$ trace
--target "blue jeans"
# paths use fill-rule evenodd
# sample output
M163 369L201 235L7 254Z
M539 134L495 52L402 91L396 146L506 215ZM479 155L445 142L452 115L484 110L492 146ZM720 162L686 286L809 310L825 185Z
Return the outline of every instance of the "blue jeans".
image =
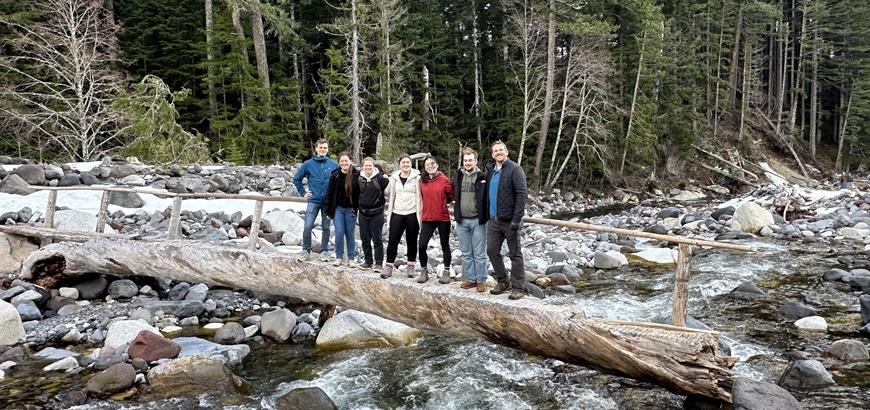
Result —
M352 260L356 257L355 237L356 216L351 208L337 207L335 213L334 226L335 224L335 254L337 259L342 259L345 251L345 245L347 245L347 259Z
M302 247L304 252L309 253L312 248L312 232L318 213L321 215L321 226L322 230L321 241L321 253L325 254L329 249L330 226L329 219L326 214L326 207L322 204L312 202L308 201L304 219L304 226L302 242Z
M460 247L463 257L463 274L466 280L473 282L484 283L487 278L486 230L486 225L480 225L477 218L466 218L461 220L457 228Z

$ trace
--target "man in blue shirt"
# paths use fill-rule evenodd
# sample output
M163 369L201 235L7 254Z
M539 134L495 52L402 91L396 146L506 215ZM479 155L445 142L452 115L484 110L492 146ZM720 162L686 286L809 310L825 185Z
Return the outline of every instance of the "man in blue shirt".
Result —
M526 175L519 165L508 159L508 149L502 141L496 141L492 146L492 157L495 162L489 170L486 180L485 195L487 219L486 235L487 239L487 254L492 265L497 284L489 293L497 295L510 290L509 299L514 300L523 298L525 282L524 261L520 241L520 230L525 210L527 191ZM509 280L501 253L502 243L507 242L511 264L510 280Z
M303 252L299 260L309 260L312 246L311 235L318 213L321 213L321 226L322 230L321 241L321 260L328 260L330 229L330 221L326 214L325 198L331 173L338 168L338 164L327 156L329 147L328 140L321 139L316 142L315 154L312 158L304 162L294 175L293 181L298 194L308 200L305 216L302 244ZM308 191L306 191L302 181L307 178Z

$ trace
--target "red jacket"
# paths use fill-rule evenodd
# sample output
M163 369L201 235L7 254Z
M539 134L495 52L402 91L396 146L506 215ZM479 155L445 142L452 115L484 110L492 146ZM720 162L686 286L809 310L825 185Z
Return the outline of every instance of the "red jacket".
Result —
M451 218L448 209L448 203L454 201L455 197L453 187L451 181L443 173L438 172L435 177L430 179L427 173L423 173L421 181L420 188L422 199L422 212L421 219L425 222L449 222Z

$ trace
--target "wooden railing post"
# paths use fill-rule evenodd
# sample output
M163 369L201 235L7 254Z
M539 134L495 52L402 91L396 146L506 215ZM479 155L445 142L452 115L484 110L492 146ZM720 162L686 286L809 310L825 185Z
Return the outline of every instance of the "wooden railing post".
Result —
M169 239L178 239L181 233L180 230L180 214L182 202L183 198L179 196L174 198L172 208L169 225L168 236Z
M57 198L58 192L53 190L48 192L49 193L44 220L44 226L49 229L53 228ZM52 240L48 238L44 238L41 242L41 246L46 246L52 242Z
M679 244L679 250L676 268L674 291L674 301L672 315L672 325L676 326L685 327L686 323L688 292L688 283L692 254L691 246L687 244Z
M263 205L263 201L258 200L255 202L255 206L252 218L252 222L248 237L249 239L248 245L248 249L253 250L257 249L259 232Z
M105 225L107 218L107 208L109 203L110 193L109 191L103 191L101 199L100 207L97 216L97 225L95 231L97 233L103 233Z

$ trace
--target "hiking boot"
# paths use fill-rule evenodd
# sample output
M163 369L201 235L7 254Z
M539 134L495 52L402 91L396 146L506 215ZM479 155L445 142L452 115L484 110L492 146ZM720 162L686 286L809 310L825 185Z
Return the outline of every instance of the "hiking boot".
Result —
M482 293L486 292L486 291L488 287L486 283L484 282L479 282L481 283L477 283L476 288L477 292Z
M333 262L332 265L338 267L336 266L341 266L343 261L340 259L336 258Z
M373 267L371 263L366 262L361 265L360 266L361 269L366 270L372 269L372 267Z
M423 283L427 282L429 278L428 273L429 275L429 271L428 267L423 267L422 266L420 275L417 280L418 283Z
M297 256L296 261L299 262L305 262L311 260L311 256L309 252L304 252Z
M494 295L499 295L504 293L510 290L510 286L509 282L503 282L499 281L491 291L490 289L490 293Z
M393 264L389 263L385 265L384 270L384 272L379 276L383 279L391 278L394 267ZM379 271L378 266L376 266L375 269L376 272Z
M442 273L440 278L439 281L440 284L449 284L451 281L450 275L450 271L447 269L443 269L442 267Z
M524 292L522 289L514 288L513 290L512 288L508 298L511 300L516 300L520 299L524 297Z
M406 267L407 271L407 277L409 278L413 278L415 273L415 263L413 262L408 262Z
M474 287L478 285L477 283L473 281L466 280L462 282L460 286L463 289L469 289Z

